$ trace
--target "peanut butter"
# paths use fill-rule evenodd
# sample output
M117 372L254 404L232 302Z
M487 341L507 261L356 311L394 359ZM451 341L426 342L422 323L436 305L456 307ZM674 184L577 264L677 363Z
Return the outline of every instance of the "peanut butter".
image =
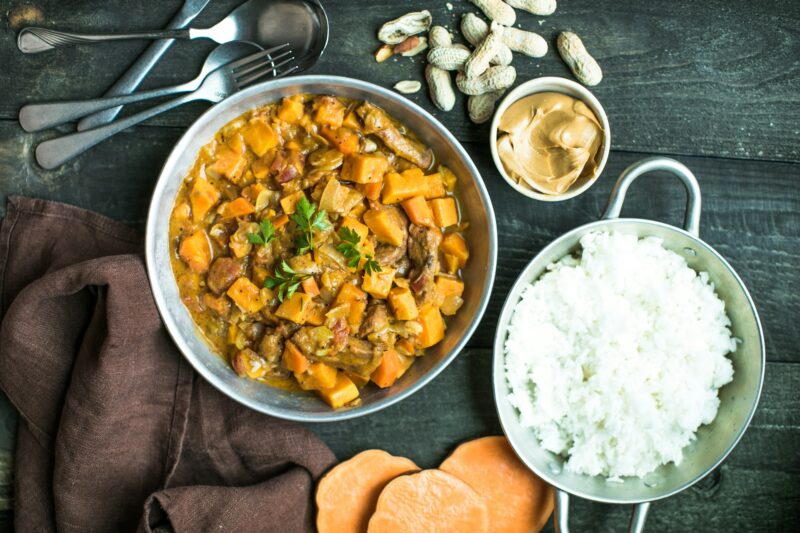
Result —
M583 101L564 94L552 92L535 93L521 99L510 106L503 114L499 123L499 129L502 134L497 142L498 154L508 174L519 183L548 194L558 195L564 193L580 177L594 175L600 160L603 141L603 130L594 114Z

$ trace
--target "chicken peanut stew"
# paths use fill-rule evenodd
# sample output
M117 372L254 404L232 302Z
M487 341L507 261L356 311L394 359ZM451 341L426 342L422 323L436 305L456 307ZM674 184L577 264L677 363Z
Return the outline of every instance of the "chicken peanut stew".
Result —
M382 388L390 387L428 348L442 341L446 331L445 317L458 313L465 285L459 275L469 256L456 196L457 178L449 169L436 163L433 152L380 108L367 102L302 94L254 109L223 127L202 150L179 191L170 221L171 262L182 299L210 345L229 361L236 374L274 386L312 390L333 408L357 405L361 389L370 383Z

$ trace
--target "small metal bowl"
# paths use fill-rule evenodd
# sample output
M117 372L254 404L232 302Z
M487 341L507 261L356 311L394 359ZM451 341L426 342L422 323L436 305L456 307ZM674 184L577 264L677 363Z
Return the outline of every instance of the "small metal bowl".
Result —
M593 185L604 169L609 155L611 143L610 127L606 113L601 104L593 94L583 86L568 79L557 77L541 77L523 83L510 92L496 108L490 128L490 149L493 160L498 171L508 184L518 192L530 198L543 201L554 202L566 200L579 195ZM555 92L565 94L583 101L594 113L604 130L604 136L600 161L594 174L590 176L581 177L567 189L565 193L559 195L547 194L520 184L508 174L499 156L497 149L498 128L501 117L510 106L524 97L541 92Z
M497 251L497 232L493 208L480 174L463 147L446 128L427 112L401 95L367 82L335 76L314 76L308 75L265 82L238 93L209 109L189 128L174 148L163 168L154 191L146 228L146 265L155 301L166 327L179 349L198 372L215 387L235 400L260 412L285 419L313 422L344 420L375 412L408 397L429 382L445 368L464 347L480 321L489 300L495 274ZM225 124L254 108L297 93L328 94L372 102L412 129L435 153L439 162L448 166L459 177L458 194L464 219L470 224L465 236L470 244L470 260L462 272L465 284L464 303L459 313L448 319L445 339L427 351L394 386L382 390L369 385L362 390L362 403L356 407L333 410L312 393L281 390L236 375L225 360L209 348L181 300L170 262L171 246L168 234L169 221L177 192L200 150Z

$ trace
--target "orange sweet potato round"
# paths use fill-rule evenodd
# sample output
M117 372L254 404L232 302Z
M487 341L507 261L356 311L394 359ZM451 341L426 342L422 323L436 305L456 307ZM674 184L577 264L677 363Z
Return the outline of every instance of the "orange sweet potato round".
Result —
M447 533L451 532L466 533L485 533L489 531L488 510L483 498L465 482L454 476L440 470L425 470L418 473L399 477L388 484L381 493L374 513L369 521L368 533Z
M366 533L369 519L375 509L379 495L387 484L398 476L418 471L419 467L410 459L394 456L382 450L366 450L334 467L320 480L316 491L317 517L317 528L320 533Z
M438 468L456 476L467 483L480 494L487 504L489 515L489 528L492 532L515 533L526 533L540 531L552 513L554 502L554 492L552 488L533 473L519 459L504 436L490 436L462 443Z

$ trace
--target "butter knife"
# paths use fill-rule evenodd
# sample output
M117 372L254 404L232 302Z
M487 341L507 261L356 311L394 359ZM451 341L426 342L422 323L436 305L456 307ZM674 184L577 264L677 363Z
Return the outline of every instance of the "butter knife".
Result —
M167 50L174 43L175 39L162 39L152 43L107 92L105 96L113 96L129 94L134 91ZM180 29L185 27L203 10L210 0L186 0L180 10L167 25L167 29ZM78 131L94 128L112 121L121 110L123 106L117 106L88 116L79 121L77 127Z

